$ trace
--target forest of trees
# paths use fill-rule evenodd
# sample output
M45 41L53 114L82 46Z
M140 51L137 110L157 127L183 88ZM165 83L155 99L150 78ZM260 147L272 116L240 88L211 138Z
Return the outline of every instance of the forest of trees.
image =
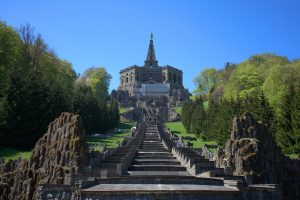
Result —
M71 112L81 115L83 119L87 133L106 131L117 126L119 122L119 113L117 101L110 101L108 94L108 89L111 77L103 67L91 68L85 71L81 77L77 75L69 62L58 58L48 47L39 34L35 34L34 29L28 24L22 26L17 30L0 21L0 148L5 147L24 149L31 149L35 143L45 132L49 123L59 116L61 112Z
M195 79L195 83L197 87L195 93L196 99L188 104L184 105L182 116L182 120L184 125L189 132L207 139L216 140L219 144L224 146L226 141L230 135L232 118L245 112L249 112L253 114L255 118L268 125L268 130L274 137L279 145L285 153L300 153L300 60L289 61L286 57L279 56L272 54L262 54L252 56L247 60L238 64L227 63L223 69L217 70L214 68L209 68L202 71ZM208 107L204 109L203 102L208 102Z

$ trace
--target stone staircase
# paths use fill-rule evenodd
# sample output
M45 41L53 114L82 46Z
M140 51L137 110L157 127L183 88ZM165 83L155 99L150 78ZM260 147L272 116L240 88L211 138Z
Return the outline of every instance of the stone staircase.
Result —
M186 171L186 167L182 166L180 162L174 156L171 151L166 148L163 144L159 135L157 127L155 124L147 124L143 140L141 146L137 149L136 154L132 163L127 172L132 176L151 176L155 175L164 176L189 176L190 174Z
M234 176L225 174L223 169L215 167L213 162L206 159L191 148L185 147L180 147L171 139L170 135L164 128L163 123L152 124L148 122L142 122L137 125L137 130L124 146L119 147L112 151L98 164L94 166L88 176L69 177L69 180L68 185L56 184L44 184L38 187L39 200L46 199L51 200L55 197L60 197L54 199L79 200L134 200L138 199L149 200L200 200L242 200L246 199L273 200L278 199L279 190L272 186L262 186L258 185L250 186L246 183L244 177ZM74 185L69 184L74 181Z
M214 162L208 160L188 148L177 147L159 124L146 122L143 129L140 128L140 133L138 133L129 146L120 149L104 162L101 165L106 165L107 177L101 172L101 177L97 178L92 181L89 180L81 181L81 199L121 199L141 199L150 200L163 199L167 200L198 199L211 199L220 200L239 199L239 189L236 187L228 187L224 184L226 179L219 177L212 177L218 174L215 171ZM206 173L211 171L215 173L210 173L206 176L197 176L201 173Z

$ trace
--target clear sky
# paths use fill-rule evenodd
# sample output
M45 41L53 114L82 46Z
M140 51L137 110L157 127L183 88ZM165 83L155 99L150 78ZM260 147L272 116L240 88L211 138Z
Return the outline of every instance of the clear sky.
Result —
M153 32L156 55L160 65L171 65L184 71L184 84L190 91L194 89L193 79L204 67L211 67L222 68L226 62L240 62L255 54L268 52L286 56L290 59L300 58L300 0L294 0L168 0L80 0L25 0L0 0L0 19L6 21L10 26L18 27L22 24L29 23L41 34L50 48L61 58L70 61L77 73L81 73L86 69L93 66L104 66L113 77L110 89L117 88L119 81L119 71L123 68L134 64L143 65L147 52L149 40L149 33Z

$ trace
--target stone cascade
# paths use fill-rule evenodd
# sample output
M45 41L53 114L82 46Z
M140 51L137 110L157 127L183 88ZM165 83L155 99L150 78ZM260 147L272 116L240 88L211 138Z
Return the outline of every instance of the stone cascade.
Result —
M225 151L219 150L216 157L218 165L228 166L233 169L233 174L246 176L249 181L250 187L257 187L257 186L277 184L281 186L283 195L283 199L289 200L298 199L300 198L300 160L292 159L285 156L277 146L272 134L268 132L267 126L261 122L256 120L250 113L244 113L242 116L234 118L232 122L232 130L230 139L226 143Z
M128 144L123 147L118 148L108 156L105 160L101 162L99 166L94 166L96 173L98 169L98 176L100 175L101 178L115 177L123 175L127 172L126 171L128 167L131 163L135 154L136 150L140 145L142 141L143 135L145 131L145 123L141 123L138 127L138 128L135 134L132 138L128 143ZM100 174L99 172L100 169Z
M197 165L197 172L202 172L211 171L215 168L214 163L206 159L202 156L194 154L190 154L189 164L185 163L182 157L190 152L180 148L174 150L174 146L170 140L164 139L165 136L160 124L156 123L146 122L145 125L144 134L137 134L137 138L140 137L139 142L135 144L136 149L133 157L127 155L128 162L121 167L117 164L124 157L126 157L126 152L124 148L121 156L118 156L118 162L114 162L114 170L123 169L127 166L127 171L118 170L123 173L117 173L112 177L105 177L101 176L101 179L90 181L85 181L81 182L81 199L112 199L116 200L127 199L144 199L148 200L163 199L170 200L193 199L212 199L219 200L240 199L240 190L236 187L229 187L224 184L224 179L212 177L196 176L189 167L191 164L192 157L194 159L193 166ZM114 153L109 160L117 158ZM130 160L130 165L127 164Z
M157 125L148 123L146 126L146 129L142 144L137 150L132 164L129 168L128 173L132 176L149 176L158 175L162 176L171 175L177 175L186 176L191 175L186 171L186 167L182 166L181 164L172 153L172 152L165 147L162 142L160 136L158 132Z
M273 200L281 199L281 192L276 185L249 185L244 176L236 176L231 173L225 172L224 168L215 167L214 161L211 161L190 148L177 146L175 142L171 140L171 136L164 128L163 124L156 122L142 122L145 123L144 133L137 134L139 143L135 144L135 153L128 157L128 161L121 169L128 169L113 178L102 178L97 180L82 182L82 186L80 191L81 199L112 199L116 200L127 199L138 199L153 200L157 199L174 200L178 200L187 199L191 200L202 199L227 200L241 200L245 199L252 200Z
M38 186L43 184L48 185L72 185L72 177L80 175L84 172L83 168L87 165L89 157L87 147L83 139L85 135L85 130L80 116L65 112L49 124L48 130L37 142L32 152L31 158L27 161L20 160L4 164L7 167L0 173L0 200L5 199L13 200L17 199L24 200L39 199L37 189ZM67 197L71 197L71 195L66 193L66 189L55 193L58 195Z
M188 147L181 147L177 146L175 142L171 140L172 136L171 134L166 131L164 131L162 125L158 126L162 141L163 145L167 148L170 149L172 154L179 160L181 165L186 167L188 172L194 176L213 177L219 176L220 177L225 175L224 173L224 169L222 168L216 168L215 165L214 161L209 161L211 160L207 159L194 150Z

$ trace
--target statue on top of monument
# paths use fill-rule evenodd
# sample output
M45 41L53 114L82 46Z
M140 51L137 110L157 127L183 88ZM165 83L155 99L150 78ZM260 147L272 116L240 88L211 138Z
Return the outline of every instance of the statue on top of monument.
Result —
M150 40L153 40L153 33L151 31L150 36Z

